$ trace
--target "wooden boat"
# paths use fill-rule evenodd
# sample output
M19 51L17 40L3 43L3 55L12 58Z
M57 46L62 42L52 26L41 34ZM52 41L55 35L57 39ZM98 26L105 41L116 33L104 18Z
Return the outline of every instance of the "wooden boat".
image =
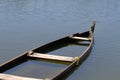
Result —
M86 31L82 33L76 33L55 41L51 42L47 44L31 50L21 54L21 55L18 56L0 65L0 80L62 80L65 76L66 75L73 70L78 66L87 58L91 51L93 44L94 40L94 36L93 36L95 25L95 21L93 21L92 25L90 29L91 30ZM69 65L65 68L62 70L57 74L50 78L41 79L33 78L18 76L7 74L3 73L6 71L24 62L27 59L38 59L47 60L53 62L51 61L56 61L57 63L57 61L69 63ZM87 48L86 49L82 54L82 55L74 57L62 56L56 55L44 54L47 52L52 51L63 46L62 44L63 44L67 43L65 44L80 42L85 42L87 41L89 43ZM58 46L60 47L57 47Z

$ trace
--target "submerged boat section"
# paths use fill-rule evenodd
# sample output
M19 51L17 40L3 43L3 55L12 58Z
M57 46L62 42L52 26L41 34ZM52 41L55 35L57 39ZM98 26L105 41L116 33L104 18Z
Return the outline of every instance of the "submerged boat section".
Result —
M94 41L94 34L93 36L94 32L95 24L96 23L94 20L91 26L90 30L86 31L82 33L76 33L65 37L54 41L39 47L26 52L0 65L0 80L61 80L67 77L69 74L70 73L75 70L75 68L79 66L89 55L92 49L92 48ZM42 79L32 78L20 76L18 76L10 74L5 74L4 72L8 71L10 69L27 61L28 60L36 60L40 61L53 63L62 64L66 65L67 67L64 68L57 73L55 74L51 77L47 77ZM53 51L61 48L67 45L72 44L73 44L73 43L77 45L84 46L88 45L87 46L87 47L84 52L83 52L78 56L73 57L69 56L65 56L53 54L49 54L48 52L52 52Z

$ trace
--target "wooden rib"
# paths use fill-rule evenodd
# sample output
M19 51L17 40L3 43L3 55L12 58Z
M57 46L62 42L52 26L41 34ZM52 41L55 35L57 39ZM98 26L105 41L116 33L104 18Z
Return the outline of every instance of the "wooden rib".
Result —
M4 74L0 73L0 80L43 80L45 79L40 79L32 78L24 77L12 75L8 74Z
M74 36L70 38L80 40L90 41L90 39L89 38L79 37L74 37Z
M72 62L76 59L72 57L60 56L56 55L44 54L36 53L32 53L34 54L28 55L30 57L43 59L54 60L59 61Z

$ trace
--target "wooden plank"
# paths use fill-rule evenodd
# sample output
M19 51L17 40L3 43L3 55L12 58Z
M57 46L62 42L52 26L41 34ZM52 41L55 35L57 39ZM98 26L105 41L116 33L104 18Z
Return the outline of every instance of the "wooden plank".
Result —
M70 38L80 40L90 41L90 39L89 38L79 37L74 36Z
M24 77L12 75L8 74L4 74L0 73L0 80L43 80L45 79L40 79L32 78Z
M27 55L30 57L43 59L54 60L59 61L72 62L76 59L72 57L61 56L48 54L42 54L38 53L34 53L30 55Z

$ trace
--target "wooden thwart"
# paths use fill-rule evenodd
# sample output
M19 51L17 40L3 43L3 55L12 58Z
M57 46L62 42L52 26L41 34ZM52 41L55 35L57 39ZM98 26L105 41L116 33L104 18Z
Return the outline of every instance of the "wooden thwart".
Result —
M78 37L74 36L70 38L80 40L90 41L90 39L88 38L82 37Z
M33 53L33 54L27 56L34 58L37 58L50 60L63 61L68 62L72 62L76 59L72 57L60 56L56 55L44 54L37 53Z
M41 79L31 78L18 76L8 74L4 74L0 73L0 80L44 80L46 79Z

